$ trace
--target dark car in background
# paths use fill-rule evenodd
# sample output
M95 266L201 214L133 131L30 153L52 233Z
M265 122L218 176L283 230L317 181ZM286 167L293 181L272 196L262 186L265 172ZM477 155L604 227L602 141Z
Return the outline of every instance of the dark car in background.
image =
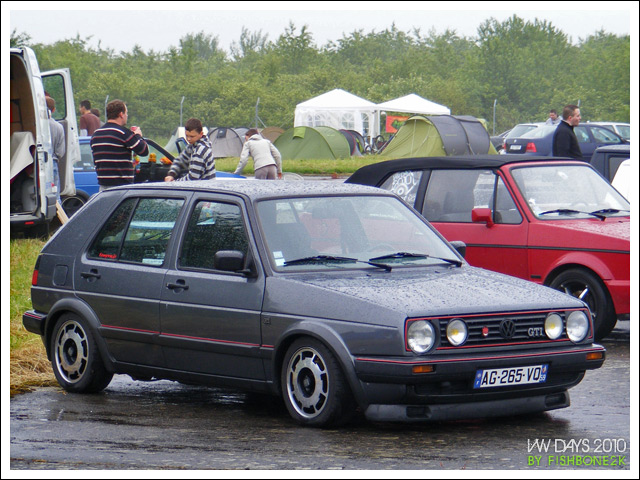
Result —
M500 149L496 148L500 153L505 153L506 144L506 140L522 136L546 124L542 122L535 122L533 123L522 123L516 125L505 134L502 139L502 144Z
M599 147L595 150L590 160L591 165L603 175L608 181L612 182L622 162L630 158L631 154L630 144L626 144L620 145L616 144Z
M133 184L98 193L50 239L39 255L32 278L32 309L22 316L25 329L41 336L58 383L69 392L97 392L107 387L114 374L127 374L138 380L168 379L193 384L224 386L280 395L293 419L307 426L338 425L353 416L357 407L371 420L424 421L522 414L569 407L568 389L581 381L587 370L600 368L606 351L594 342L592 318L585 303L569 295L516 278L472 267L432 226L394 194L376 188L325 181L281 182L255 180L213 181Z
M628 319L630 312L630 204L592 166L582 161L550 158L542 159L525 155L433 157L389 161L363 167L354 173L346 182L377 186L394 192L415 208L449 241L463 241L466 245L466 260L473 265L511 275L564 291L584 300L590 307L594 320L597 339L601 339L613 329L618 318Z
M533 129L518 137L505 138L505 148L503 152L509 154L524 154L540 156L551 156L555 153L552 152L553 138L557 125L544 125L539 128ZM589 162L592 155L596 148L607 145L619 145L628 143L613 131L601 126L585 123L574 127L574 131L578 140L581 151L583 156L583 160Z

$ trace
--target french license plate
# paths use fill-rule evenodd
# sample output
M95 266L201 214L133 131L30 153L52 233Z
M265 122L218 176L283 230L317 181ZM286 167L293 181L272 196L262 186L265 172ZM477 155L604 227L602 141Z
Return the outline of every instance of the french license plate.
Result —
M485 388L507 386L540 383L546 382L548 370L548 364L532 366L478 370L475 377L474 388Z
M518 145L514 144L515 145L511 145L510 150L511 151L520 151L522 147L522 145Z

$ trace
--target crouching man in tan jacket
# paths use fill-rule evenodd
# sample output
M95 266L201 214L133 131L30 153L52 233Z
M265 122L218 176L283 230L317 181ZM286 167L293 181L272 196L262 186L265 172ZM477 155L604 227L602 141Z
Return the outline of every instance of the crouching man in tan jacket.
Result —
M238 165L234 173L240 176L248 161L249 157L253 157L255 179L263 179L274 180L282 178L282 171L281 154L271 142L260 135L257 129L250 129L245 136L245 142L243 147Z

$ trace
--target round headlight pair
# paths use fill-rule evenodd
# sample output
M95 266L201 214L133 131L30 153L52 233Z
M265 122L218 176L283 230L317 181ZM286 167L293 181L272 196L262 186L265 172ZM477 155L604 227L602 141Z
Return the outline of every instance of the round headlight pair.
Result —
M583 340L587 336L589 329L589 323L587 315L581 311L573 311L567 318L567 326L566 324L567 335L572 342L577 343ZM553 340L559 339L563 332L563 321L559 314L553 313L547 316L544 326L547 337Z

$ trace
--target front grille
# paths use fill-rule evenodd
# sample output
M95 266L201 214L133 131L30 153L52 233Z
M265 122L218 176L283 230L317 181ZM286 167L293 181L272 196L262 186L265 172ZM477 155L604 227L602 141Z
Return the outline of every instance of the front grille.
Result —
M546 317L549 312L537 312L533 313L478 316L466 316L454 317L461 319L468 325L468 337L463 346L467 347L474 346L502 345L549 341L545 333L544 326ZM437 320L440 332L440 348L454 347L447 341L447 325L454 318L441 318ZM563 327L563 335L557 340L567 340L565 329ZM559 314L566 324L565 312L554 312Z

